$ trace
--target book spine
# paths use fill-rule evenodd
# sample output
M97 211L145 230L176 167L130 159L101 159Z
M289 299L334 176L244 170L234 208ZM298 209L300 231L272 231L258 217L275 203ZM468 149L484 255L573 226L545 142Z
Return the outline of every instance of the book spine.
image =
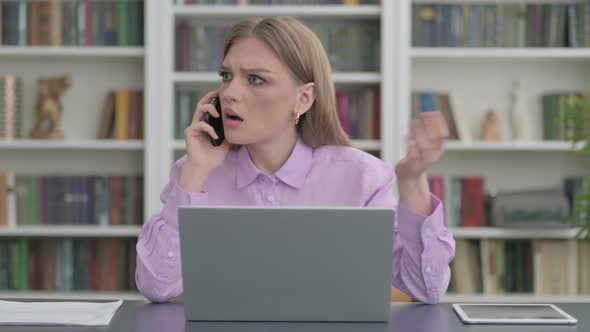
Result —
M129 125L129 91L125 90L117 90L115 98L115 139L120 140L127 140L129 137L128 129Z
M93 38L94 30L93 12L96 10L93 6L93 0L85 0L84 13L84 23L85 27L84 34L85 46L93 46L94 42Z

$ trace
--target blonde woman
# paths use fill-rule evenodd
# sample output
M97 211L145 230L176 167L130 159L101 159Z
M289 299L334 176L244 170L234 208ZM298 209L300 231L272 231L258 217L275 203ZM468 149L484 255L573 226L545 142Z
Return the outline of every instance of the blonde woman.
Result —
M197 105L192 122L185 131L186 155L175 163L170 173L170 180L161 194L163 209L143 225L137 244L136 286L146 298L155 302L169 301L182 294L177 208L181 205L338 206L387 207L396 210L393 283L393 294L406 294L414 300L429 303L438 303L448 287L450 276L449 264L454 256L455 243L451 233L444 227L442 202L430 193L425 171L443 155L442 143L449 133L443 118L439 112L426 113L412 121L406 156L393 169L375 157L352 147L338 120L335 103L335 94L329 62L320 42L313 32L295 19L286 17L242 21L233 27L226 38L220 71L221 85L219 89L204 96ZM211 102L216 96L221 100L225 138L221 146L212 146L210 137L217 138L214 129L202 120L206 112L215 118L220 116ZM398 185L399 203L392 193L393 185Z

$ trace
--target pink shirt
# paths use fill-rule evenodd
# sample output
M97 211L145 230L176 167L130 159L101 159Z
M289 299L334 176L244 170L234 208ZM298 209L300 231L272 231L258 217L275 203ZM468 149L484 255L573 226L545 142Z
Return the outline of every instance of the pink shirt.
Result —
M392 168L366 152L350 147L334 146L308 147L300 138L286 163L272 176L265 175L253 164L245 147L230 152L222 165L212 172L201 193L186 192L178 186L180 171L187 157L180 158L170 171L170 180L160 195L164 205L161 211L153 216L142 226L137 245L137 258L136 281L138 289L149 301L160 302L170 300L183 293L179 241L177 209L182 205L307 206L389 207L396 210L394 251L393 260L393 286L422 302L437 303L447 290L450 278L449 264L455 254L455 242L451 233L444 225L443 205L433 194L431 200L433 213L428 216L421 215L398 203L392 191L396 179Z

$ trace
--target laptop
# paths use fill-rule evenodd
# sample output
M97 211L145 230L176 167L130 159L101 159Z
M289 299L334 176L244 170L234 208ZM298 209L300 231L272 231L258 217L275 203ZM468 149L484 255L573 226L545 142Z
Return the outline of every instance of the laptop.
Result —
M179 223L185 316L186 320L241 321L389 321L390 305L394 228L394 210L381 208L255 207L193 207L179 207Z

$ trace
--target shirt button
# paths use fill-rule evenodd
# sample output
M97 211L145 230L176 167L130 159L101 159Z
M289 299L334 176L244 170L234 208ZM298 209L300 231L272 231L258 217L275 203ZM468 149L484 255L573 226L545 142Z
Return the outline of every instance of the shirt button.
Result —
M429 236L432 236L433 234L433 232L431 228L429 227L425 229L425 234Z
M267 201L269 202L273 202L274 200L274 196L270 195L267 197Z
M426 267L425 270L426 273L430 273L431 272L431 268L430 267Z
M174 252L172 251L168 251L167 256L168 254L169 259L170 258L174 257Z

